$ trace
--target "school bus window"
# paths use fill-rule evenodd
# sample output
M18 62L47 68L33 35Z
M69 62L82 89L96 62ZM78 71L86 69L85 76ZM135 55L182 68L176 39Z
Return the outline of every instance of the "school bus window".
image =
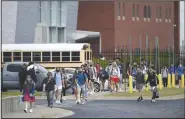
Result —
M90 60L92 60L92 52L90 52Z
M31 61L31 52L23 52L23 62L27 62Z
M52 61L60 61L60 52L52 52Z
M89 60L90 54L89 56L89 51L87 51L87 60Z
M41 60L41 52L33 52L32 55L34 63L35 62L40 62Z
M72 52L72 61L80 61L80 52Z
M11 52L3 52L3 61L6 62L11 62Z
M50 54L52 53L48 52L42 52L42 61L50 61Z
M62 52L62 61L70 61L70 52Z
M13 61L21 61L21 52L13 52Z
M85 50L85 60L87 60L87 52Z

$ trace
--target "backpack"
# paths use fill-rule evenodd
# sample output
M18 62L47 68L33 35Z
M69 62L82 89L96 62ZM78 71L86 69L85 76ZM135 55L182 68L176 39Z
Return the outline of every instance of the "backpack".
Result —
M103 73L103 79L108 79L109 77L109 76L108 72L104 70Z
M33 67L34 68L30 68L27 72L27 74L31 76L32 79L36 84L37 80L35 72L35 68Z

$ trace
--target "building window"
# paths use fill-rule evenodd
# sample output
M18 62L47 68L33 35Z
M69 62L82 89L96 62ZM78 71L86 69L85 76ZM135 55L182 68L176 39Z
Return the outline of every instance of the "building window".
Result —
M21 52L13 52L13 61L21 61Z
M70 52L62 52L62 61L70 61Z
M148 18L151 18L151 9L149 5L148 8Z
M169 14L168 18L171 19L171 8L169 8L169 13L168 16Z
M49 52L42 52L42 61L50 61L50 57L51 53Z
M157 7L156 10L156 18L159 18L159 7Z
M23 62L30 62L31 60L31 52L23 52Z
M72 61L80 61L80 52L72 52Z
M41 60L41 52L33 52L32 55L34 63L35 62L40 62Z
M120 16L121 6L121 2L122 1L118 0L117 6L118 10L117 8L118 12L118 16Z
M133 4L132 15L132 17L135 17L135 4Z
M60 52L52 52L52 61L60 61Z
M147 6L144 6L144 18L147 18Z
M168 9L166 7L166 12L165 19L168 19Z
M137 17L139 17L139 5L137 5Z
M12 54L11 52L3 52L3 62L11 62Z
M122 14L125 18L125 2L123 0L122 4L123 8L122 6Z
M161 20L162 16L162 7L159 7L159 17Z

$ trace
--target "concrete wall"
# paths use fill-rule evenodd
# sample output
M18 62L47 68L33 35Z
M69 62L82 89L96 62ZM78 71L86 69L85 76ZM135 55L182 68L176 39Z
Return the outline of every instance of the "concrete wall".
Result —
M1 103L2 109L2 117L4 113L5 114L18 111L23 110L24 110L24 104L20 105L19 102L19 97L17 96L13 97L11 97L3 98ZM32 105L35 106L35 104Z

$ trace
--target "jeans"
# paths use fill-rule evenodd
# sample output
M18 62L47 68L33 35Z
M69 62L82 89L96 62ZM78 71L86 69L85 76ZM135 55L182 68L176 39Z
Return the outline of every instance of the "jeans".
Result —
M136 81L134 76L132 76L132 80L133 88L134 90L136 86Z
M50 90L52 91L46 91L47 101L48 101L48 105L53 105L53 100L54 94L54 90Z
M82 90L82 93L83 99L87 98L87 86L85 84L81 86L77 84L77 93L78 91L77 97L77 101L80 102L80 93Z

